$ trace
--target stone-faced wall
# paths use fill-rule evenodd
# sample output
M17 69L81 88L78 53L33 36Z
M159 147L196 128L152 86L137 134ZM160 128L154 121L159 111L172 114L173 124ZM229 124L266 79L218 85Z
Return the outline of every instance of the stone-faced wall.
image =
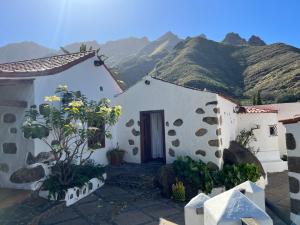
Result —
M146 77L134 86L115 98L113 103L122 105L123 113L116 126L116 140L120 148L126 150L125 161L141 163L140 146L140 134L139 117L141 111L164 110L164 116L165 122L164 127L165 131L166 155L166 160L169 164L179 156L188 155L195 159L200 159L214 168L222 166L222 149L224 144L222 140L222 125L223 121L219 104L216 94L194 90L165 82L150 77ZM230 111L234 111L229 105Z
M41 176L41 168L33 168L29 170L22 169L27 166L26 160L28 153L33 154L34 152L32 140L28 140L24 138L21 128L25 114L26 108L22 107L18 104L11 103L11 106L0 106L0 182L0 187L32 189L31 185L29 181L37 181L32 179ZM2 84L0 91L0 101L23 101L28 103L28 105L33 103L33 82L18 82L14 83L12 82L3 86Z
M291 212L290 217L292 221L296 224L300 224L300 122L296 122L294 123L287 123L283 122L286 129L286 145L288 157L288 168L289 184L290 192Z

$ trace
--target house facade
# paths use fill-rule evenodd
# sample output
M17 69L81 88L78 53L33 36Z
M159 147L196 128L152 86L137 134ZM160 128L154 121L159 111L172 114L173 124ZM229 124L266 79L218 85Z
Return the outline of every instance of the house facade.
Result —
M67 84L70 90L79 90L92 100L98 100L102 98L113 98L113 96L122 92L122 90L105 65L99 65L99 60L96 56L94 51L70 54L12 63L0 64L0 110L1 122L0 132L1 136L0 143L0 187L8 187L30 189L35 189L36 183L45 172L46 168L41 168L42 164L39 164L40 159L47 157L49 150L48 146L40 140L31 140L24 138L21 128L24 119L25 113L29 106L34 105L38 105L44 102L44 96L48 96L53 95L56 88L61 84ZM104 148L93 155L93 159L98 163L102 164L106 164L106 150L114 147L114 140L106 139Z
M147 76L134 86L114 98L114 103L122 105L123 113L116 126L116 139L120 148L126 150L125 161L139 163L157 159L170 163L178 157L187 155L195 159L200 159L216 169L222 167L222 156L224 149L229 147L230 141L235 140L242 130L247 131L253 129L254 139L248 144L261 162L266 172L278 172L287 169L286 163L279 157L284 154L284 149L280 148L284 139L284 132L278 120L281 105L261 106L242 107L228 98L215 93L188 88L164 81L157 78Z

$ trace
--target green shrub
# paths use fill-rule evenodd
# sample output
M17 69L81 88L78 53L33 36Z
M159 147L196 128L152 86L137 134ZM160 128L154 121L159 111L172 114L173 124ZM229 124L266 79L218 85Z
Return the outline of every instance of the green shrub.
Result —
M66 175L64 176L58 176L56 175L58 171L53 171L51 175L43 182L42 187L43 190L48 190L49 192L49 198L57 196L58 200L63 199L64 199L66 190L73 187L81 187L86 184L89 180L93 178L97 178L101 180L103 180L103 175L105 171L104 167L100 165L95 165L93 162L89 161L89 162L83 165L71 165L71 170L68 174L65 170L62 174ZM62 182L61 179L69 179L69 182ZM68 185L63 185L63 183L68 183ZM53 170L57 169L52 167L52 171ZM56 168L64 168L61 166Z
M172 185L172 192L173 198L175 201L179 201L181 202L185 201L186 197L185 199L185 188L183 183L177 180L175 184Z
M256 182L260 177L261 176L259 171L256 165L247 163L245 164L229 165L225 165L222 171L221 169L216 175L215 173L215 180L219 183L225 186L226 190L230 189L248 180L254 182Z
M201 160L197 161L196 161L187 156L183 157L178 157L173 163L173 167L178 179L183 181L183 183L187 183L193 185L195 188L199 189L205 193L211 193L211 191L213 187L213 180L212 178L209 170L205 163L204 164Z
M219 171L210 171L205 163L200 160L196 161L188 156L183 157L178 157L173 163L173 168L175 172L177 179L183 182L187 196L191 192L194 196L199 189L206 194L211 193L212 189L215 187L225 186L226 190L230 189L248 180L255 182L261 177L260 172L255 164L249 164L225 165L223 169ZM191 189L196 189L191 191L190 188Z

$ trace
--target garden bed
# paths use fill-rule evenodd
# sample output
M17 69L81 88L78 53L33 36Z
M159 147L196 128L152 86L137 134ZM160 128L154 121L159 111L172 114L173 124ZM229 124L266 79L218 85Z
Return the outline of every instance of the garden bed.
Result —
M69 206L84 198L92 193L104 185L104 181L107 177L106 173L104 173L103 176L103 180L97 178L93 178L91 179L81 187L76 187L70 188L65 191L65 195L63 199L59 198L57 194L55 196L49 194L51 193L47 190L42 190L39 192L39 196L45 198L55 201L64 201L66 202L66 206Z

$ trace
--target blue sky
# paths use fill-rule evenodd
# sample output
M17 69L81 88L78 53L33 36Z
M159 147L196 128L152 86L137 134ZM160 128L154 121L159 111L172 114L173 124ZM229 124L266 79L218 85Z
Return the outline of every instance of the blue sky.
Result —
M54 48L77 41L96 40L101 43L131 36L141 37L146 36L153 40L169 30L182 37L195 36L205 32L209 39L221 41L226 33L233 31L246 38L253 34L260 36L268 43L283 42L300 47L300 0L294 0L0 0L0 46L14 42L33 41L46 46Z

